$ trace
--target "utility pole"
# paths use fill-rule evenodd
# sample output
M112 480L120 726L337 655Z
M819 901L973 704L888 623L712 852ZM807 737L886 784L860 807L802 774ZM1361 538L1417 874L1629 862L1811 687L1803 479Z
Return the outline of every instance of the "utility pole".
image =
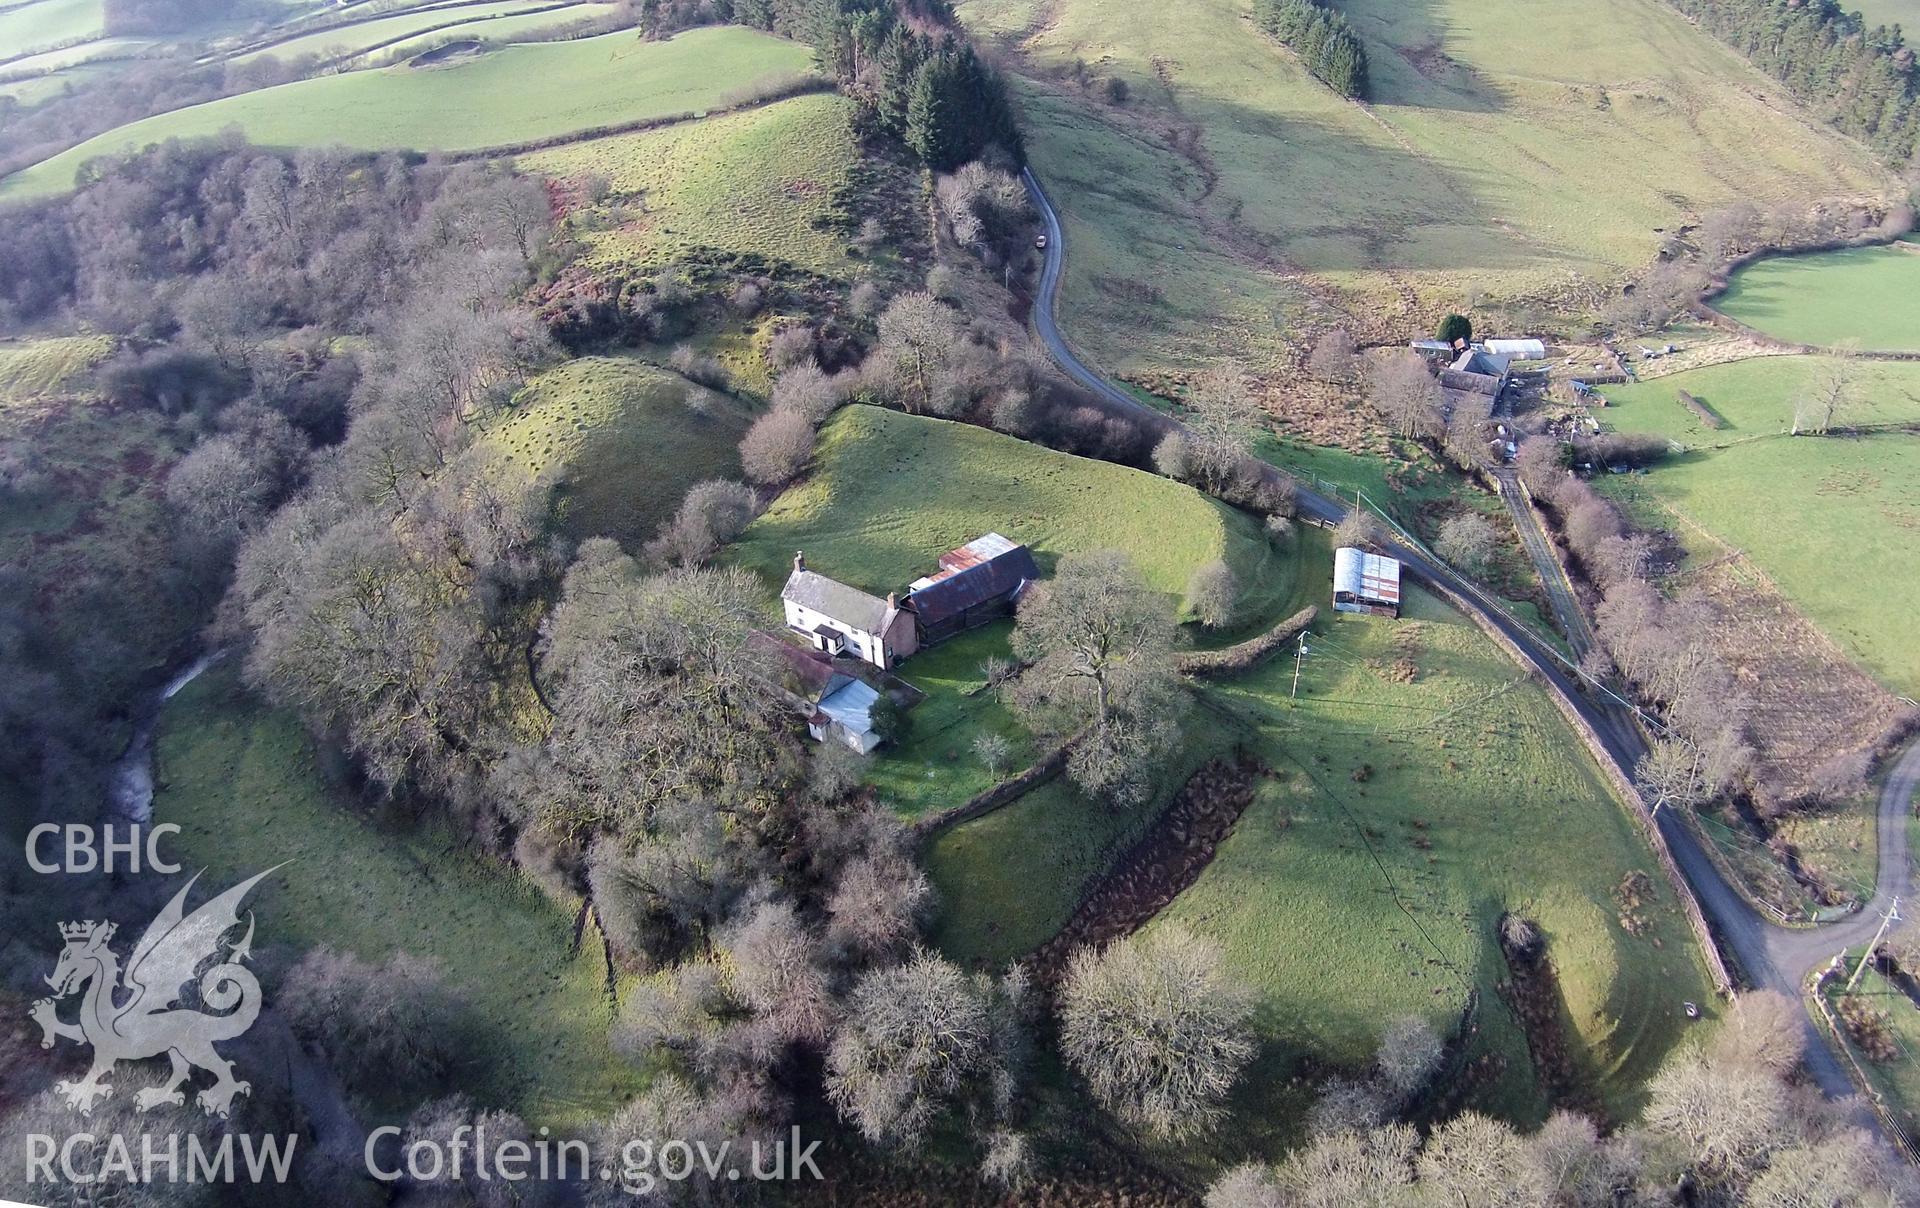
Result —
M1307 652L1306 639L1307 634L1304 630L1299 637L1296 653L1296 664L1293 676L1290 699L1297 699L1297 693L1302 659Z
M1890 924L1900 919L1898 912L1899 900L1896 896L1892 901L1873 939L1862 956L1847 984L1847 992L1852 993L1867 963L1871 960L1873 955Z

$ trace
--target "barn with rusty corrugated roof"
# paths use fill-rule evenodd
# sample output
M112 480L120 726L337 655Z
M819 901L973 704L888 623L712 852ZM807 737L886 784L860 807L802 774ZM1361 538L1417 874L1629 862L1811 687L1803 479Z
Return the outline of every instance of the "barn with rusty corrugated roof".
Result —
M990 533L940 556L937 571L910 584L904 607L915 615L922 645L934 643L1011 614L1029 585L1040 577L1030 549L997 533Z

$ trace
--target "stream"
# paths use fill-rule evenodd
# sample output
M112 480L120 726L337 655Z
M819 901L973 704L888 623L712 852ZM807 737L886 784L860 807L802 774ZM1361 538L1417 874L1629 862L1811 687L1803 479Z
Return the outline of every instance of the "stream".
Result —
M223 648L202 655L180 671L176 672L141 710L127 748L111 768L108 784L109 817L144 825L151 821L154 792L154 738L162 706L226 653Z

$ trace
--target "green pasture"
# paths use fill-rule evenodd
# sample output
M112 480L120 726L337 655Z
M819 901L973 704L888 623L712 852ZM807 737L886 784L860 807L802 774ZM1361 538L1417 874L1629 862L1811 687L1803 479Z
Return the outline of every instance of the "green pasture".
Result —
M1920 35L1920 0L1861 0L1861 2L1847 5L1848 10L1859 12L1870 25L1876 24L1901 25L1910 44L1914 36Z
M569 222L589 248L589 262L610 265L660 264L696 247L755 254L824 274L844 273L848 265L845 236L830 228L835 199L859 159L859 148L850 125L852 104L836 94L798 96L763 108L711 117L702 121L572 144L518 158L521 169L569 182L604 179L610 190L605 200L574 212Z
M1292 581L1256 521L1181 484L1144 472L1052 451L984 429L865 406L844 407L822 430L811 475L776 499L733 550L737 561L775 580L784 579L796 549L804 549L811 568L876 593L898 590L933 567L939 554L992 530L1031 546L1044 574L1065 554L1110 549L1126 551L1155 590L1182 597L1193 569L1223 557L1242 583L1246 617L1275 619Z
M108 336L69 336L20 341L0 340L0 406L25 402L56 394L74 378L114 351L114 339Z
M718 393L714 409L699 414L686 405L690 383L676 374L638 360L622 357L586 357L565 362L537 377L515 396L509 408L488 421L482 439L502 473L523 477L546 476L556 484L556 519L573 537L612 536L633 550L674 514L690 485L710 478L740 478L737 445L748 423L743 407Z
M1920 693L1920 651L1911 638L1912 601L1920 590L1920 565L1900 552L1911 549L1920 530L1920 436L1899 432L1855 436L1789 437L1795 398L1806 390L1814 366L1810 357L1769 357L1698 369L1640 384L1608 388L1607 423L1623 431L1655 431L1686 443L1689 451L1645 473L1606 484L1631 502L1638 496L1672 514L1682 538L1739 549L1770 577L1807 617L1887 686L1905 695ZM1920 422L1920 363L1860 361L1862 403L1843 420L1859 424ZM1675 389L1688 389L1725 420L1723 429L1710 432L1675 400ZM1872 575L1835 573L1843 559L1864 559Z
M1712 304L1727 315L1772 337L1795 343L1831 347L1850 341L1871 351L1920 351L1920 245L1897 243L1893 245L1853 248L1805 255L1770 257L1740 268Z
M528 12L508 13L472 23L420 34L382 49L362 62L381 63L396 61L451 41L470 38L495 43L512 42L533 33L550 31L560 27L608 15L616 9L615 3L587 2L547 12Z
M171 138L207 137L236 126L256 145L279 148L336 144L358 149L472 150L563 136L568 132L706 109L755 79L807 70L811 53L801 45L748 29L728 26L691 29L667 41L645 42L629 31L572 41L508 46L441 66L418 68L403 66L317 77L149 117L93 138L0 182L0 198L47 196L71 188L81 164L97 156L133 151Z
M573 1130L622 1103L641 1085L639 1075L612 1053L607 1037L613 1015L599 938L590 926L577 953L571 950L573 914L513 872L469 852L445 832L385 828L365 815L363 805L329 787L314 747L296 719L245 694L230 666L218 666L167 704L158 737L155 819L182 826L177 845L189 867L204 868L210 884L224 885L278 865L253 896L260 945L304 949L323 944L379 961L398 951L436 964L462 1008L460 1062L451 1081L484 1105L518 1111L536 1127Z
M1168 762L1157 798L1135 810L1116 810L1085 798L1064 776L1041 786L998 811L943 833L926 854L926 868L938 898L931 939L946 955L970 967L999 967L1028 954L1058 933L1099 880L1151 826L1185 782L1207 759L1226 750L1229 741L1207 729L1205 717L1196 717L1186 746Z
M104 0L35 0L31 3L0 12L0 60L14 59L35 51L57 47L73 41L99 37L105 30Z
M1862 150L1801 115L1780 89L1659 0L1624 0L1599 21L1581 0L1350 0L1341 7L1367 43L1375 89L1370 105L1347 102L1310 78L1294 57L1254 31L1244 0L1200 0L1170 7L1113 0L1065 0L1040 12L1009 0L968 0L959 10L989 35L1003 33L1025 53L1031 160L1067 219L1070 255L1065 327L1111 368L1144 373L1226 351L1261 359L1282 337L1271 327L1318 295L1320 320L1369 330L1431 324L1434 314L1464 304L1583 309L1586 283L1610 283L1647 263L1667 231L1741 197L1761 202L1849 193L1892 193L1895 182ZM1117 77L1130 87L1127 105L1115 107L1056 79L1082 61L1094 82Z
M1471 989L1480 1000L1470 1054L1497 1056L1497 1070L1472 1098L1511 1119L1537 1122L1548 1106L1532 1074L1523 1037L1495 991L1506 972L1494 933L1502 911L1518 912L1542 925L1563 998L1561 1022L1581 1074L1616 1118L1637 1111L1641 1083L1682 1038L1685 1000L1710 1005L1711 995L1691 939L1641 833L1542 691L1464 619L1415 588L1402 620L1325 614L1302 667L1298 699L1291 696L1292 660L1279 660L1209 692L1209 703L1241 730L1275 773L1200 880L1152 925L1183 926L1220 939L1237 974L1258 990L1265 1047L1243 1094L1252 1106L1284 1090L1302 1058L1359 1068L1369 1057L1383 1021L1401 1013L1418 1013L1451 1030ZM1633 872L1646 874L1654 888L1640 936L1624 928L1614 890ZM1284 1136L1294 1130L1282 1114L1251 1111Z
M463 37L476 27L471 22L546 7L537 0L500 0L496 2L445 8L416 8L362 22L319 30L237 55L230 62L243 64L265 56L288 60L310 54L326 59L343 57L414 34L418 34L451 24ZM560 8L544 15L549 24L564 24L576 14L575 8Z

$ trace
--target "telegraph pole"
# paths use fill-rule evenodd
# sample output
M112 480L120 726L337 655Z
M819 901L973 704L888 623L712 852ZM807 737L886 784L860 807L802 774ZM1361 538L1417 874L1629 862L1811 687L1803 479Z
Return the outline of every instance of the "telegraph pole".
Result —
M1891 903L1874 937L1863 954L1847 984L1847 993L1852 993L1864 969L1891 923L1900 919L1898 912L1899 900L1896 896Z
M1304 630L1299 636L1296 653L1296 664L1293 676L1290 699L1297 699L1297 693L1302 659L1307 652L1306 641L1306 634Z

